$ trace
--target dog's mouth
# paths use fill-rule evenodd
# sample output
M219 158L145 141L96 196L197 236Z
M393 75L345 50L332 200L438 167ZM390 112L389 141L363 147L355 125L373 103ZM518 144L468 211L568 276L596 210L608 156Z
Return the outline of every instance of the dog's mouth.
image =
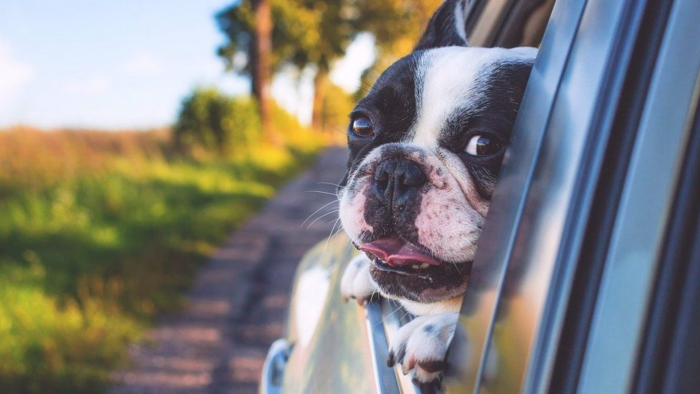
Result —
M384 269L389 271L409 273L414 272L419 272L434 267L442 265L442 263L416 246L397 238L385 238L361 245L359 249L365 252L370 259L377 262Z
M383 238L359 246L360 250L366 253L373 262L371 269L372 277L385 292L394 296L418 302L433 302L452 297L465 290L467 278L471 267L471 262L450 263L439 260L431 253L418 246L397 238Z

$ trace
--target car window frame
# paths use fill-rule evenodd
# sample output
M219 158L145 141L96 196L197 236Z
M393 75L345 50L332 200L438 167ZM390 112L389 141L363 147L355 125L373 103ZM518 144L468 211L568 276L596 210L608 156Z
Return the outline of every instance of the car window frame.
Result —
M700 104L700 76L695 87L695 115L679 180L672 213L667 231L663 254L660 259L654 290L650 303L645 333L640 352L634 392L647 394L658 393L676 393L691 392L700 386L700 356L700 341L697 329L700 324L700 278L700 229Z
M535 10L546 13L553 8L554 0L474 0L468 4L469 9L466 22L467 40L471 46L501 47L536 46L540 43L544 28L527 36L523 34L521 39L517 40L517 29L525 29L528 24L537 24L542 15L532 15ZM409 321L412 317L397 304L388 300L380 299L366 304L366 318L375 375L378 393L411 392L426 392L432 386L419 386L408 377L398 372L397 368L387 368L385 363L388 347L400 326ZM513 22L525 18L514 27Z
M653 292L666 232L696 109L698 96L698 79L700 75L700 47L692 45L688 35L696 37L700 30L697 26L697 17L700 13L700 4L692 0L674 0L672 4L664 32L660 51L641 118L638 133L625 177L624 188L609 246L594 315L590 325L589 339L580 375L579 392L628 392L635 386L639 350L645 329L650 296ZM662 140L666 150L663 155L658 155L655 148ZM616 363L603 368L603 361L608 359L615 357Z
M586 2L573 0L569 1L559 0L555 5L548 25L523 99L511 142L517 149L509 148L482 236L474 265L480 282L472 280L466 292L458 329L466 338L456 335L453 347L468 346L471 358L465 361L454 357L464 352L455 351L450 353L449 363L453 368L452 374L446 380L447 392L470 386L475 393L481 386L483 376L488 373L487 358L487 345L490 340L502 288L503 278L518 231L518 226L532 186L533 176L546 131L569 57Z
M542 19L542 14L533 16L534 11L549 13L553 6L555 0L474 0L468 4L469 9L466 22L467 40L471 46L501 47L538 46L544 33L544 27L526 37L524 33L519 41L516 29L525 29L529 23L537 25L537 19ZM388 348L399 327L412 319L408 313L400 309L400 305L384 299L367 303L367 327L371 340L370 342L378 393L409 392L424 392L431 389L425 386L419 386L408 377L398 372L397 368L386 369L385 364ZM521 24L512 25L522 18Z

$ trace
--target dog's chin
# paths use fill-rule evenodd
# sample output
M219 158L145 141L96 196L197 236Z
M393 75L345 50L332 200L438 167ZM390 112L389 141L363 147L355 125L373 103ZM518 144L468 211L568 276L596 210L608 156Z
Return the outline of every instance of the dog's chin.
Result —
M400 267L393 267L374 257L370 270L372 279L377 285L381 293L387 297L427 304L439 302L462 295L466 290L468 278L472 262L451 264L447 263L423 268L419 265Z

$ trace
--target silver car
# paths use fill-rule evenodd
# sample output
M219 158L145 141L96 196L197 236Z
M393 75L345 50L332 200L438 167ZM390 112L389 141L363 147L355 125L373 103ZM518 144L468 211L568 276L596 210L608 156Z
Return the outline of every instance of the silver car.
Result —
M387 300L377 300L364 307L342 303L338 285L344 266L356 252L341 235L309 252L298 268L291 302L286 336L271 347L260 386L263 392L363 393L368 392L391 393L422 391L512 393L625 393L700 393L700 144L700 0L526 0L473 0L467 24L471 46L540 46L540 50L520 110L508 151L473 267L473 278L466 292L457 331L448 356L449 370L439 386L417 387L397 369L386 367L387 343L411 316Z

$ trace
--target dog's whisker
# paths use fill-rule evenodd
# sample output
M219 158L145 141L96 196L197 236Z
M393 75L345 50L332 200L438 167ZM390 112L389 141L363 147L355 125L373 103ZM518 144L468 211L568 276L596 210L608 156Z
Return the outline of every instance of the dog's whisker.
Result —
M321 186L329 186L336 190L337 191L341 186L340 184L329 182L318 182L317 185ZM338 195L337 192L336 195Z
M335 187L339 187L340 185L336 183L328 182L318 182L315 184L320 185L330 185Z
M338 208L333 210L328 212L320 216L313 221L307 226L307 230L308 230L317 222L321 219L329 215L339 212Z
M322 191L312 190L307 190L306 193L315 193L328 195L333 196L337 198L337 195L334 193Z
M342 129L339 127L334 125L330 125L333 130L339 133L340 133L345 136L346 134L347 136L347 130Z
M334 232L335 228L338 223L340 219L341 218L338 218L335 223L331 229L331 230L328 237L327 237L322 254L320 259L322 262L325 257L325 254L329 243L331 238L332 238L331 234Z
M339 201L335 200L324 205L312 213L300 226L300 228L303 227L306 222L311 219L314 215L318 213L325 208L332 204Z
M388 315L384 317L381 321L376 324L376 326L379 326L381 324L385 323L386 319L387 319L398 312L402 309L400 306L397 306L395 310Z
M331 235L331 238L337 235L341 232L343 231L342 222L341 224L337 230ZM337 221L341 220L339 219L335 220Z

